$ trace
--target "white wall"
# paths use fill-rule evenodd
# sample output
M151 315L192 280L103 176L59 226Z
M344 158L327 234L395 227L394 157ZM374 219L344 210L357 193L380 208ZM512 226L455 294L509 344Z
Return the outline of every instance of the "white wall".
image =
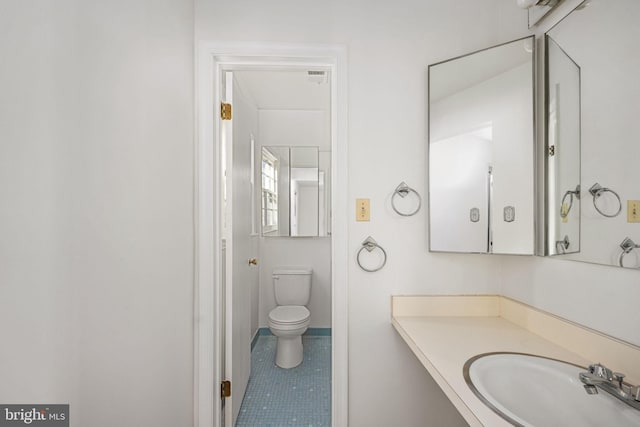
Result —
M309 267L313 269L311 298L308 307L311 313L310 328L331 328L331 243L329 237L261 237L260 242L260 298L259 321L260 327L268 327L268 314L276 305L273 289L272 271L276 268L289 267ZM328 112L308 110L270 110L260 109L259 114L259 146L314 146L324 149L330 148L330 125Z
M0 17L0 201L0 332L4 343L0 348L0 401L7 403L70 403L72 426L183 426L192 423L193 317L193 11L191 3L176 0L98 1L63 0L55 2L37 0L28 2L2 2Z
M429 254L426 248L426 206L415 216L401 219L390 207L390 196L400 182L405 181L426 197L425 96L426 68L428 64L528 34L526 13L504 0L448 2L429 0L404 0L399 2L330 0L325 2L306 2L279 0L266 3L254 0L224 3L196 0L196 40L345 44L348 48L349 186L333 191L347 191L353 203L349 225L350 253L354 255L369 233L388 251L389 259L386 267L375 275L361 271L352 258L349 273L349 415L351 426L457 426L465 423L390 325L390 295L425 293L490 293L498 291L498 259L480 255ZM356 223L354 210L356 197L371 198L371 223Z

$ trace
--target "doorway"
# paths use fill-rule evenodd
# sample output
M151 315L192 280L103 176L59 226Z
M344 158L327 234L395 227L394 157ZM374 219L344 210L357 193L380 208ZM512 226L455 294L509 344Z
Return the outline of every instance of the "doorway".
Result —
M237 406L221 399L223 392L220 386L229 373L224 370L225 337L234 329L231 296L225 289L223 270L224 257L233 254L233 241L226 241L226 253L222 250L227 219L225 208L225 176L221 173L226 155L222 141L223 127L217 119L220 115L221 103L226 95L223 77L227 72L257 70L279 71L326 70L330 75L330 152L331 166L330 177L334 188L346 188L346 56L343 47L285 46L210 43L199 46L197 83L198 115L197 166L196 251L195 394L195 426L231 426L229 406ZM332 378L331 383L332 425L347 425L347 371L347 235L346 230L347 194L343 191L333 191L330 196L330 244L330 284L331 352ZM230 402L234 397L241 402L242 396L234 395L233 378ZM227 271L239 262L226 260ZM226 349L227 358L232 352L227 344Z

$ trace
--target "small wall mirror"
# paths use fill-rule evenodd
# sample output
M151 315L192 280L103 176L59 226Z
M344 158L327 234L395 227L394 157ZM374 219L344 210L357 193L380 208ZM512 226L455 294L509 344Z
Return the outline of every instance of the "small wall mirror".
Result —
M533 101L534 87L533 60L534 38L528 37L429 66L428 86L429 90L429 239L431 251L475 253L534 254L534 133Z
M546 34L547 77L547 151L555 147L553 157L547 152L547 231L546 254L566 259L633 268L640 267L640 225L633 212L634 201L640 200L638 165L640 149L637 133L638 114L640 110L640 86L637 82L640 63L637 44L640 39L640 0L589 0L583 2ZM571 201L566 192L576 190L570 211ZM567 236L568 244L564 250L564 243ZM565 218L562 211L569 213Z
M330 215L327 211L328 202L328 166L325 159L321 170L319 149L314 147L263 146L261 159L262 183L261 197L262 201L261 215L263 236L319 236L328 234L328 229L327 221Z

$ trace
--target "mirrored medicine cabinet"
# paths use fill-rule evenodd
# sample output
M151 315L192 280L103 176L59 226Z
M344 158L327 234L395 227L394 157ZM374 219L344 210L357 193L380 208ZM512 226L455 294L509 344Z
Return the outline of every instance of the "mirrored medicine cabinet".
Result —
M534 203L534 63L533 58L534 40L532 36L431 65L428 69L428 85L429 221L429 249L434 252L484 253L533 255L535 250Z
M640 266L640 222L634 222L633 201L640 201L640 176L639 172L640 146L637 124L640 113L640 86L637 82L640 59L637 43L640 38L640 2L636 0L583 1L545 35L546 95L546 228L545 255L553 255L557 258L632 268Z
M318 147L292 146L263 146L261 154L261 213L262 235L266 237L306 237L330 235L329 221L330 217L330 165L330 153L320 152Z

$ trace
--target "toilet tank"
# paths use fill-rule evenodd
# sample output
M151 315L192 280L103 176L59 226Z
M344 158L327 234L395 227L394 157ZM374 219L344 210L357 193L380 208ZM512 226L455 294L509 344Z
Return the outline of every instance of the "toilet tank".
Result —
M274 292L277 305L299 305L306 306L309 302L311 286L312 269L301 268L297 269L274 269L273 274Z

